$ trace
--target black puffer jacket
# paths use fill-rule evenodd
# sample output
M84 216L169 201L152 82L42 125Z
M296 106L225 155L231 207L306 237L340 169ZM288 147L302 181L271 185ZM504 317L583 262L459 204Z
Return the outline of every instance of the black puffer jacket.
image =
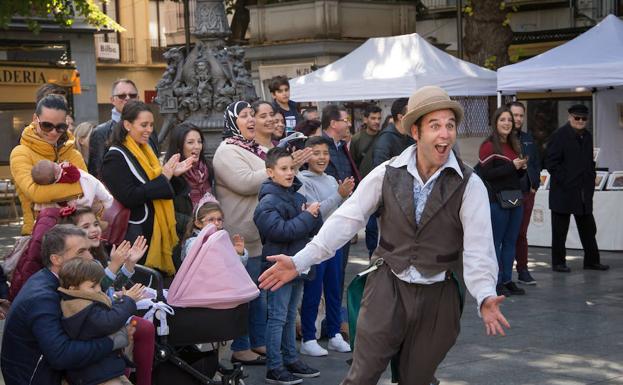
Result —
M380 133L379 133L373 145L372 152L372 169L386 161L400 154L408 147L415 143L412 137L400 133L397 129L394 124L390 124Z

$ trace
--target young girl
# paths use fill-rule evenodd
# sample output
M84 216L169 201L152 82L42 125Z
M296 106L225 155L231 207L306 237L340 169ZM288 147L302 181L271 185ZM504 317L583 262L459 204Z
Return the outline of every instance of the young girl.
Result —
M222 230L224 217L222 210L218 202L212 199L208 201L201 200L195 210L193 222L189 223L182 249L181 260L185 258L202 229L209 224L213 224L218 230ZM236 251L241 258L242 262L245 266L248 259L248 253L244 247L244 238L238 234L234 234L232 241L233 245Z
M109 259L103 246L101 237L102 231L100 223L92 209L80 207L70 212L64 212L60 222L73 224L81 228L86 232L90 242L90 250L94 258L100 262L105 267L105 275L100 284L103 292L107 292L110 287L122 288L133 274L135 264L140 260L147 250L145 237L139 236L132 245L127 241L122 242L119 246L112 248ZM134 337L133 359L136 366L136 385L150 385L154 354L155 330L152 323L140 317L135 316L132 320L136 322L136 330Z

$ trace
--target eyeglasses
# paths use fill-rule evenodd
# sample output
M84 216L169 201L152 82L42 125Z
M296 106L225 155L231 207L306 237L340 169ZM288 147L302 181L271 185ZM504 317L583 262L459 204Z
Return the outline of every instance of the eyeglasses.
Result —
M52 123L44 121L41 121L37 115L37 121L41 130L47 133L51 132L53 130L61 134L67 131L68 127L68 123L60 123L56 125Z
M351 122L351 118L350 117L346 117L348 118L339 119L336 121L344 122L348 124L352 123Z
M138 97L138 93L131 93L125 94L126 93L122 94L114 95L113 96L118 98L121 99L135 99Z
M587 121L588 119L588 117L586 116L578 116L572 115L573 119L576 121Z

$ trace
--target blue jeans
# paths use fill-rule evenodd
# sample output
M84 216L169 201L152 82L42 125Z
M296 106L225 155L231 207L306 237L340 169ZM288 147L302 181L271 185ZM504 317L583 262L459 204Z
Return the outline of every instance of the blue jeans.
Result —
M267 297L268 309L268 319L266 325L267 370L271 370L296 362L298 358L296 347L296 328L295 324L298 304L302 294L303 288L303 283L302 279L296 279L288 283L276 291L268 291Z
M267 307L266 300L266 291L261 290L259 297L250 302L249 306L248 335L241 336L234 339L230 348L234 352L247 350L252 347L255 348L266 346L265 334L266 330ZM261 272L262 263L261 262L261 257L248 258L246 269L253 281L258 285L258 279Z
M374 212L369 218L368 222L365 229L365 238L366 246L369 252L369 258L376 248L378 244L378 229L377 216Z
M324 289L325 300L326 306L327 334L330 338L340 332L341 316L340 286L342 258L340 249L333 257L316 266L316 277L311 281L305 281L301 311L301 323L302 327L303 341L307 341L316 339L316 330L315 323L318 313L321 295Z
M498 284L504 284L512 281L512 270L515 257L516 244L523 216L523 210L522 206L510 209L503 209L498 202L490 203L493 235L495 249L499 267Z

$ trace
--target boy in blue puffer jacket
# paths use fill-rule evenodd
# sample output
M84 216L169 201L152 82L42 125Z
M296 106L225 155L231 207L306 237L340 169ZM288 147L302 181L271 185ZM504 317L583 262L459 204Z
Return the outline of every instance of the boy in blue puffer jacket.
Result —
M302 185L295 177L295 169L293 159L289 152L282 148L273 148L267 153L266 164L269 179L262 184L259 194L259 202L254 213L254 221L258 229L263 244L262 257L264 262L267 256L280 254L293 255L304 247L321 226L320 204L316 202L307 204L304 196L296 192ZM317 377L321 373L317 370L309 367L298 358L296 347L295 323L297 308L303 289L302 279L297 279L274 291L269 291L267 296L268 304L268 314L266 338L267 357L266 383L287 385L301 383L303 378Z

